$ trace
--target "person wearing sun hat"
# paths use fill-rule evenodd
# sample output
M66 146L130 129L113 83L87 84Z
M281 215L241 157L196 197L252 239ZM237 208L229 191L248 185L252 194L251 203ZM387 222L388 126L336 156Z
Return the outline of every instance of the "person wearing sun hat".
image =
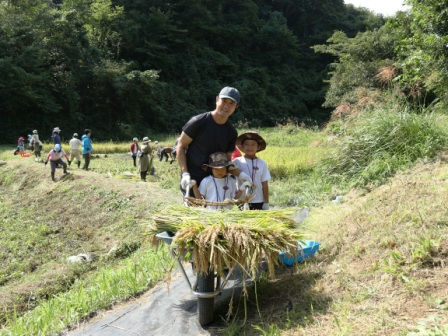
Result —
M152 158L152 150L149 144L151 141L148 137L144 137L142 141L142 145L138 155L139 157L139 161L138 168L142 182L146 182L146 177L151 168Z
M211 172L202 170L202 165L208 161L210 155L217 152L223 152L227 155L229 161L235 148L235 143L237 136L237 132L235 128L229 121L230 116L235 112L240 102L240 93L236 88L230 87L224 87L215 100L215 108L213 111L200 114L193 117L184 125L176 150L178 162L182 175L180 185L183 194L193 178L199 185L203 179L211 174ZM229 172L243 182L247 180L251 182L249 176L237 169L234 169Z
M40 161L41 159L42 142L41 142L39 138L38 132L37 130L33 130L32 139L32 148L34 148L35 160L36 161Z
M213 173L203 179L198 186L195 180L191 180L194 197L200 199L204 199L211 202L223 202L227 199L238 199L241 195L242 191L237 188L235 177L229 174L230 170L234 165L228 158L227 154L223 152L217 152L210 155L208 163L202 165L202 170ZM232 208L234 205L223 206L208 205L207 209ZM251 183L245 182L249 185Z
M257 158L257 153L264 150L267 144L263 138L256 132L249 131L242 134L236 139L236 146L240 151L244 153L244 156L238 157L233 160L233 163L242 171L248 174L251 178L253 182L252 193L253 195L249 204L249 208L252 210L269 210L269 188L268 181L270 180L271 176L266 162L258 157Z
M53 144L61 144L61 141L59 133L62 131L58 128L60 127L55 127L53 130L53 132L51 138L53 142Z

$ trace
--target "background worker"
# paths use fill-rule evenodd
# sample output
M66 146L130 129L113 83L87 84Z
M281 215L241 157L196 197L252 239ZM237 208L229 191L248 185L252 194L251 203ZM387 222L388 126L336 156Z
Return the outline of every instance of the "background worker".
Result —
M50 159L51 177L52 181L55 181L55 174L56 166L60 164L63 168L63 173L65 174L69 174L67 171L67 163L65 163L62 159L62 157L65 157L68 162L70 163L70 161L66 153L62 148L60 144L55 144L53 149L51 149L46 158L45 164L46 166L48 162Z
M81 160L81 154L82 144L81 140L78 139L78 134L76 133L74 133L72 138L69 143L70 147L70 163L73 162L74 157L75 159L76 157L77 161L78 168L80 168Z
M228 119L234 113L238 106L240 99L240 94L238 90L232 87L224 87L216 98L216 103L215 110L197 115L191 118L184 126L178 142L177 151L177 156L182 175L180 186L184 194L187 187L193 178L199 186L203 178L210 175L211 171L204 171L201 166L208 163L209 156L216 152L223 152L227 154L229 161L235 148L235 143L237 136L237 131ZM249 176L238 169L233 169L229 168L231 174L238 177L241 182L246 181L252 182ZM189 196L193 196L192 189Z
M139 153L139 171L140 173L141 181L146 182L146 177L151 168L152 158L152 150L149 144L151 141L148 137L144 137L142 141L141 151Z
M37 130L33 130L31 145L31 148L33 148L35 156L35 161L41 161L42 142L41 142L39 138L38 132Z
M61 144L61 140L60 135L59 133L62 131L58 128L60 127L55 127L53 130L52 136L51 137L53 144Z
M138 138L134 136L132 144L130 146L130 154L133 159L133 160L134 167L138 166L136 164L137 155L140 150L140 146L138 144Z
M92 141L90 137L91 135L91 131L90 129L86 129L84 130L84 134L82 137L82 153L84 160L84 164L83 168L84 170L88 170L89 169L90 159L92 155L93 149L92 145Z

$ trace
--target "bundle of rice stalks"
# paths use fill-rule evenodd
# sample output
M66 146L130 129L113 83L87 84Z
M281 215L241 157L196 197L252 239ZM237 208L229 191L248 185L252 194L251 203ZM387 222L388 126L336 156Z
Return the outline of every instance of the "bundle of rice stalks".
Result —
M251 277L255 277L262 261L266 262L269 276L274 276L274 267L279 261L279 251L288 251L292 255L297 255L299 247L297 241L302 239L303 235L294 229L297 223L291 218L296 209L257 211L240 211L236 209L227 211L208 210L203 208L195 208L176 205L165 208L164 215L155 215L150 223L149 234L153 235L166 230L175 234L172 246L177 249L178 255L182 257L192 257L195 271L201 273L208 273L212 268L222 276L223 268L232 269L238 265L242 267Z

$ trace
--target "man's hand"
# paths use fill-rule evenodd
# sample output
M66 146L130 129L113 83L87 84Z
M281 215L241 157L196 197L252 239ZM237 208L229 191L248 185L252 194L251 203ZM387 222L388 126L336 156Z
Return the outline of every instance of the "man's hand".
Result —
M71 162L72 161L68 160L68 164L70 167L71 163Z
M48 161L47 159L45 162L45 167L47 165Z
M191 181L191 178L189 173L184 173L183 172L182 177L180 184L182 189L186 190L187 188L187 187Z
M190 180L189 185L190 188L194 186L195 184L196 186L196 180Z
M241 172L238 177L240 181L244 183L244 182L248 181L250 184L251 186L253 183L252 179L244 172Z
M262 210L269 210L269 203L268 202L264 202L262 206Z
M242 191L246 191L246 187L250 187L249 188L251 187L251 182L247 181L245 181L240 185L239 190Z

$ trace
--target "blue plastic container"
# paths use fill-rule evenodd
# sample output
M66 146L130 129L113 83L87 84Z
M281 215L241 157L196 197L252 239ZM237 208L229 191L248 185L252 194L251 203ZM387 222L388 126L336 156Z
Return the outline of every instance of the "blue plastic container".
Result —
M306 259L315 255L315 254L319 249L319 247L321 243L316 241L307 240L305 241L299 241L298 243L301 248L298 252L296 258L287 254L285 251L280 251L279 255L281 260L284 264L288 266L292 266L295 262L295 258L298 262L302 262Z

